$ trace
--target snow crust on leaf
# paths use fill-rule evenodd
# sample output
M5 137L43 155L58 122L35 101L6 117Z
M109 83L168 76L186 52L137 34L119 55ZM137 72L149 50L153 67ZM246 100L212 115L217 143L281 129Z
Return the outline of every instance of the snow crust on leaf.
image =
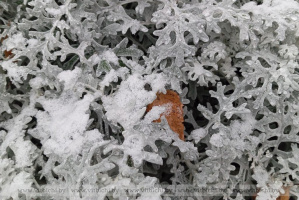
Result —
M133 127L141 118L145 114L146 106L152 102L156 97L156 91L163 89L164 85L162 84L158 87L150 91L145 90L144 85L153 78L150 76L144 78L136 74L132 74L134 75L129 76L126 80L122 82L117 92L110 96L104 96L102 99L104 108L107 112L106 114L108 119L115 123L121 124L125 129L129 129ZM127 113L131 113L128 117Z
M66 155L72 154L72 155L80 153L86 140L95 141L93 142L100 141L102 137L97 130L98 135L92 134L88 134L90 133L85 131L89 121L89 115L87 112L91 103L95 98L91 95L85 95L82 100L78 99L75 97L66 94L57 99L46 99L42 97L37 101L43 106L45 111L40 111L36 114L38 121L37 127L33 129L30 133L33 137L40 139L43 145L45 154L50 155L54 153L62 157Z

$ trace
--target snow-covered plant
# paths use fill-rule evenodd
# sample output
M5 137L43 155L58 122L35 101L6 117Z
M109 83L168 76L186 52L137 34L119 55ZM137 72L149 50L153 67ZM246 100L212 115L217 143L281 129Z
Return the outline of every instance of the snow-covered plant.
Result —
M299 199L299 85L299 0L293 0L22 0L0 0L0 9L0 199L120 199L156 200L161 199L215 200L220 199L250 199L255 195L257 200L273 200L287 192ZM184 113L178 112L184 116L184 141L172 128L165 116L171 106L155 106L149 111L146 107L155 100L158 94L172 91L180 95Z

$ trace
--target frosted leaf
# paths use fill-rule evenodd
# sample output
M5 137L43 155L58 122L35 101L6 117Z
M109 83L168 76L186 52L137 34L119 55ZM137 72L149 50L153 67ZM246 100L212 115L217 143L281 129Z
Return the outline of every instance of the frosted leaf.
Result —
M137 188L142 192L140 192L141 194L138 200L145 200L149 198L157 200L160 200L161 198L160 196L165 190L158 185L157 183L157 179L153 177L148 177L147 175L137 186ZM151 191L148 189L153 188L155 189L155 191Z
M299 148L294 144L292 144L292 147L291 145L293 152L292 151L293 157L288 159L289 161L297 165L298 167L299 161L299 154L298 156Z
M196 129L192 131L189 137L190 139L194 139L194 142L197 143L203 138L207 135L207 133L205 129L201 128L197 129Z
M225 59L227 57L226 46L221 42L211 42L207 47L203 49L202 57L207 59L214 60L217 62L221 59Z
M245 199L245 194L236 192L243 184L256 185L259 190L256 199L274 200L284 192L299 196L296 187L289 188L298 182L299 107L298 102L299 81L298 69L299 3L294 0L241 0L191 0L142 0L108 0L104 1L92 0L34 0L28 1L6 0L0 2L1 29L0 38L0 143L0 196L6 199L35 199L46 194L42 192L21 194L21 189L41 188L46 189L63 187L69 190L62 195L67 199L103 199L107 198L120 199L166 199L169 191L173 197L181 196L169 190L154 192L140 191L149 188L174 188L178 186L214 186L220 192L210 191L210 199ZM184 112L178 112L185 126L181 133L188 137L187 142L180 139L163 113L177 112L168 101L164 106L158 105L146 114L146 108L169 91L177 92L179 106L184 106ZM206 198L197 192L186 192L185 199ZM51 199L58 197L48 193L46 198ZM99 189L104 192L94 193L89 191ZM108 194L103 189L116 189Z
M198 157L198 153L197 149L194 145L193 143L189 142L185 142L179 139L177 139L173 144L173 145L178 147L183 154L184 152L184 157L187 159L192 160L196 160Z
M54 16L61 15L63 13L61 9L48 8L44 9L51 15Z
M225 116L228 120L229 119L231 118L233 114L245 114L250 113L250 110L245 108L246 106L245 102L244 104L243 104L236 108L235 109L232 105L228 106L222 110L226 111Z
M237 74L235 73L236 69L232 66L232 63L231 65L232 59L230 58L226 58L225 61L220 69L222 71L224 72L222 73L225 73L227 78L231 78L235 76Z
M108 19L115 22L120 20L121 21L123 22L122 26L119 26L119 30L118 28L117 31L121 31L123 35L124 34L125 34L129 28L131 30L132 34L134 34L139 30L146 32L149 30L138 21L133 19L129 16L126 13L123 7L121 6L117 6L115 10L115 11L110 12L110 15L106 18Z
M13 178L12 176L9 176L9 174L14 175L16 174L14 166L14 162L10 159L4 158L2 159L1 157L0 168L0 173L1 177L0 181L1 195L4 195L3 186L4 188L5 184L10 184Z
M0 114L1 114L6 111L7 113L11 113L11 108L10 108L8 103L10 99L11 98L6 97L5 95L1 95L0 98Z
M251 12L256 16L261 18L265 20L265 26L268 27L272 27L274 21L275 22L279 25L278 26L275 31L276 35L276 40L283 41L286 39L286 34L285 34L288 28L293 26L293 19L294 17L296 21L296 16L288 17L288 15L299 8L299 3L293 0L289 0L283 1L275 0L270 2L264 2L264 3L260 5L256 5L256 3L250 2L242 6L242 10L250 11ZM290 18L291 20L287 19ZM287 26L285 25L288 24Z
M147 2L152 2L152 0L145 0L143 1L139 1L137 2L138 4L136 8L135 9L137 13L142 14L143 14L145 8L150 7L150 3Z
M186 31L188 31L192 34L194 43L198 43L199 39L205 42L206 42L210 39L209 38L203 30L205 22L204 20L190 12L188 13L183 9L178 8L176 4L173 2L167 2L165 1L162 9L157 11L153 15L152 21L159 25L162 23L168 22L173 25L172 26L168 25L163 30L154 32L154 34L158 36L163 36L158 39L157 44L158 46L162 44L162 43L166 44L170 41L170 37L169 35L173 30L175 33L177 38L177 42L184 42L179 40L182 38L180 34ZM171 21L169 16L173 16L171 15L178 16L176 20ZM176 8L174 9L172 13L171 11L172 7ZM190 8L184 8L187 10ZM178 31L181 30L181 33Z
M218 68L217 64L214 63L209 61L201 60L193 59L195 60L188 59L187 61L188 63L181 69L184 71L188 72L188 78L193 81L197 81L198 84L202 86L207 85L209 81L210 82L214 85L219 78L217 75L213 74L212 70L207 70L203 67L207 66L211 66L215 69L219 69Z
M106 60L102 60L98 65L96 72L96 76L98 77L102 75L102 73L106 72L106 73L110 71L112 68L110 64Z
M0 130L0 146L4 140L5 136L6 136L6 132L2 130L1 132Z
M158 60L153 61L155 66L160 62L167 57L175 57L175 64L180 67L184 64L184 57L193 56L195 52L195 48L191 45L187 45L184 35L185 32L189 32L195 45L201 40L207 42L209 39L208 35L205 33L204 28L205 21L201 17L201 15L196 15L194 12L200 12L195 10L192 12L187 12L190 8L187 7L182 9L178 7L174 1L163 1L163 4L161 4L159 10L154 13L153 14L152 22L156 23L156 27L159 28L163 27L163 29L157 30L152 33L159 37L156 43L155 51L163 53L161 54L153 55L153 59L158 58ZM166 23L166 26L160 26L165 23Z
M225 133L216 133L218 134L213 134L210 139L210 143L215 146L218 147L222 147L224 145L223 142L223 134Z
M279 53L280 55L286 59L295 59L297 56L299 52L298 49L295 45L282 45L278 48L280 48Z
M0 2L0 4L1 8L2 8L7 11L8 11L8 4L4 2Z
M137 57L137 58L142 56L143 54L143 52L142 51L138 49L133 46L132 46L128 48L127 47L128 43L128 39L126 38L119 42L119 43L113 50L113 52L117 55L115 56L126 57L128 56L133 57Z

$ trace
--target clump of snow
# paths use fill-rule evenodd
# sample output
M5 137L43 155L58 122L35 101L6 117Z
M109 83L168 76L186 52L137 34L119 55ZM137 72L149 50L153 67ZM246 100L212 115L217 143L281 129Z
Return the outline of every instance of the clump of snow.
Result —
M30 186L33 184L33 180L30 173L24 172L26 171L21 171L21 172L14 176L14 177L11 183L8 183L4 185L1 185L0 196L8 199L10 197L13 199L19 199L19 193L23 193L18 191L23 191L27 193L29 193L25 191L29 191L34 189Z
M24 47L26 44L27 39L23 37L22 33L18 33L14 35L13 34L10 38L9 36L5 41L4 39L4 46L6 46L6 50L19 49L20 47Z
M57 77L59 81L64 82L65 90L66 90L70 89L74 87L78 79L82 73L82 70L80 68L76 67L75 69L71 71L72 70L67 70L60 73L59 73Z
M108 61L114 64L114 65L118 65L119 64L118 62L118 58L114 52L110 50L106 51L102 54L103 58L104 58Z
M10 60L3 61L1 64L2 68L7 71L7 76L10 77L14 84L18 85L18 83L22 83L23 80L27 79L27 76L30 71L28 68L21 66L19 66L10 59Z
M264 16L269 14L278 13L284 13L288 11L289 10L299 9L299 3L293 0L283 0L285 1L277 0L274 0L270 1L266 1L262 4L260 5L256 5L256 2L249 2L245 4L240 8L246 10L247 10L255 14L256 15L262 15Z
M27 117L35 114L35 112L29 107L27 107L16 117L12 119L6 124L6 128L9 132L3 137L3 141L0 147L0 152L6 152L8 146L13 151L15 155L15 165L19 167L24 167L31 166L33 162L37 155L36 148L30 141L26 140L23 139L25 133L24 126L31 121L31 117Z
M216 134L213 134L210 139L210 143L215 146L217 147L221 147L224 146L223 141L223 137L224 133L220 132Z
M164 74L159 74L153 73L153 74L145 76L146 80L145 78L146 83L150 84L152 89L155 93L161 92L165 94L166 92L165 86L167 83L167 79Z
M116 66L120 65L119 64L118 60L120 59L116 56L116 55L112 50L109 50L105 51L101 54L93 54L88 60L93 64L91 65L95 65L99 63L104 60L105 60L109 63L111 63L115 65Z
M150 123L155 120L159 119L161 114L164 113L165 113L166 109L167 108L163 105L164 106L154 106L146 115L144 119L145 124L146 123Z
M35 89L37 89L43 86L47 80L42 79L42 77L36 77L32 79L31 78L30 83L29 81L31 87Z
M36 151L38 149L28 140L23 141L25 140L24 139L20 137L16 139L16 140L10 147L14 153L16 157L16 167L24 167L31 166L32 164L32 162L38 155Z
M28 47L29 48L33 48L37 46L39 41L36 39L30 38L32 39L30 39L27 41Z
M108 85L112 82L116 82L118 81L118 77L122 77L120 78L125 79L125 77L129 72L130 71L126 68L120 68L116 70L112 69L108 72L101 83L100 82L101 89L104 89L105 86L110 86Z
M146 106L152 102L156 97L156 91L154 91L159 89L157 88L154 89L156 90L148 91L143 87L148 81L138 75L135 74L128 77L128 79L122 82L117 92L112 95L108 96L104 96L102 99L104 107L107 112L106 115L108 119L115 123L119 123L126 129L132 128L141 118L144 114L146 110Z
M60 98L56 99L46 99L42 96L39 100L39 102L43 107L45 111L39 111L36 116L38 120L37 127L29 133L34 137L40 139L43 145L45 154L48 155L54 153L61 156L65 154L78 154L81 150L86 140L99 140L103 137L99 134L96 136L98 132L89 132L91 133L85 131L89 121L89 114L85 112L87 112L91 103L94 99L93 95L87 94L81 101L76 98L64 93Z
M283 184L282 181L273 177L271 177L270 173L266 171L263 167L259 166L256 166L254 169L254 173L252 176L257 182L257 187L259 188L259 192L257 194L256 200L269 200L276 199L282 194L286 192L282 189Z

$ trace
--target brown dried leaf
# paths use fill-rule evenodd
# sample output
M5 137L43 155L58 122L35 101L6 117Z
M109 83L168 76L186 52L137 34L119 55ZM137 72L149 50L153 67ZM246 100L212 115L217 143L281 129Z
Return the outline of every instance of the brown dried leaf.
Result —
M147 106L146 112L148 112L155 106L161 106L166 105L169 107L170 104L170 108L165 111L165 112L161 114L161 116L165 116L171 129L178 134L180 139L184 141L184 128L183 121L184 123L183 112L183 105L178 94L175 92L171 90L167 90L166 94L161 93L157 93L157 97L152 103ZM161 121L160 117L159 119L154 121L155 122L161 122Z
M5 58L12 57L13 57L12 50L9 51L5 50L4 52L4 56ZM1 45L3 41L8 38L8 36L4 36L6 37L0 39L0 40Z

